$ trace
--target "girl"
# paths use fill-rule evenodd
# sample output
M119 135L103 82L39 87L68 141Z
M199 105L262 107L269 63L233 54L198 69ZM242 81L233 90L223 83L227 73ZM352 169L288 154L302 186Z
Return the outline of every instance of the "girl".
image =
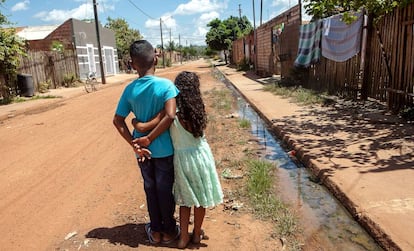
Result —
M202 228L206 208L215 206L223 202L223 195L216 169L213 155L204 135L204 131L207 124L207 116L201 94L199 77L195 73L184 71L179 74L175 80L175 84L179 91L179 93L176 99L177 105L177 115L173 123L170 127L170 133L172 138L174 149L174 165L175 181L173 187L173 191L176 203L180 207L179 211L180 219L180 237L178 243L178 248L185 249L191 240L196 245L205 237ZM160 120L164 115L161 113L148 123L141 123L133 119L132 123L136 130L147 130L153 128ZM188 231L190 216L192 207L194 207L194 226L191 238Z

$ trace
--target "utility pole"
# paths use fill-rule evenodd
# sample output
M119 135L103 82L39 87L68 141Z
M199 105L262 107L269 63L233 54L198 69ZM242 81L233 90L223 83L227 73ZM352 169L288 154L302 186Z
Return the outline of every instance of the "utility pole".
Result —
M169 30L169 41L170 39L169 43L170 57L170 62L172 65L172 60L173 62L172 57L172 50L173 48L171 38L171 27Z
M262 25L262 19L263 5L263 0L261 0L260 3L260 25Z
M239 4L239 17L241 21L241 4Z
M163 62L163 68L165 68L165 60L163 41L163 37L162 24L162 20L160 17L160 24L161 40L161 50Z
M102 84L106 84L105 74L104 70L102 54L102 48L100 38L99 26L100 27L98 19L97 9L97 5L96 0L93 0L94 13L96 32L97 39L99 58L100 68L101 76L101 80Z
M179 33L179 42L180 56L180 64L182 64L182 54L181 41L181 37Z
M255 6L254 1L256 0L252 0L253 8L253 15L254 31L254 66L256 71L257 67L257 43L256 39L257 41L256 35L257 37L256 31L255 14Z

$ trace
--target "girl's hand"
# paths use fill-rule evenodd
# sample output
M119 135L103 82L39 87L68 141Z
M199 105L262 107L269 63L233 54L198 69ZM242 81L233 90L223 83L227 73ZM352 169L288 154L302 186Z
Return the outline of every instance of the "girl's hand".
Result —
M148 147L150 145L151 141L147 136L143 136L143 137L133 139L132 142L134 144L138 144L139 146Z

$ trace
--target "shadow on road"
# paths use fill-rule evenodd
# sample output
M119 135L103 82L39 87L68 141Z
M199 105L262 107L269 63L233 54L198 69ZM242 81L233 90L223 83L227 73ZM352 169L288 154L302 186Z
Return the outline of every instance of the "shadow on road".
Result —
M138 224L128 223L123 225L111 227L106 227L96 228L88 232L85 237L89 238L100 239L107 239L110 243L115 244L127 245L127 246L136 248L140 245L150 245L147 238L144 227L145 224Z

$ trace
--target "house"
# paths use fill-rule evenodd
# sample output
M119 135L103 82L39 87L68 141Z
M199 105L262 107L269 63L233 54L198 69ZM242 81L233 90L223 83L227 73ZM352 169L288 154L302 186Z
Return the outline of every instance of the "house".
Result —
M96 72L97 76L101 76L99 62L99 55L95 21L83 21L71 18L60 25L25 27L17 28L17 35L25 39L27 42L29 50L36 51L50 51L54 44L57 43L62 46L66 50L72 50L77 54L78 68L79 69L78 76L83 80L89 72ZM116 44L114 31L99 25L100 29L99 31L101 46L103 66L104 65L105 76L115 75L119 73L119 68Z

